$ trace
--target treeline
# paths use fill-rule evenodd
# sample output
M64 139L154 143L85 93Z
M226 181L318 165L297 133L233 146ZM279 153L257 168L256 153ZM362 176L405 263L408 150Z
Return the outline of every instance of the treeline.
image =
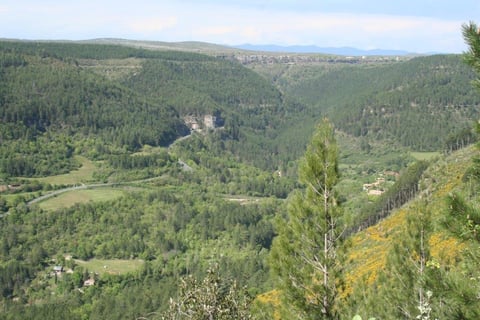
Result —
M195 135L179 143L179 148L173 149L180 159L188 159L190 164L194 167L194 173L190 175L184 174L182 179L200 185L206 183L218 193L232 195L243 195L265 197L273 197L285 199L296 186L296 175L289 176L285 170L271 169L264 171L255 166L239 162L235 153L229 151L237 146L235 141L230 140L224 141L221 133L206 135ZM247 162L259 163L257 160L260 155L264 155L266 161L273 159L270 163L266 164L265 168L279 168L281 161L286 161L287 157L274 160L275 154L268 154L265 149L256 150L252 147L245 149L258 154L250 156L248 154L242 155Z
M127 154L119 155L113 155L108 158L108 162L111 167L117 169L138 169L152 167L162 167L173 161L166 151L162 151L164 152L146 155L131 155Z
M141 72L130 77L125 84L141 93L155 96L169 101L180 108L180 113L192 113L210 111L220 107L233 106L237 108L243 105L248 108L279 107L281 103L279 92L264 79L252 71L235 62L220 59L214 60L194 59L187 61L179 60L152 59L144 61ZM197 112L196 107L200 108Z
M445 142L444 151L448 153L458 150L476 142L478 138L477 134L470 128L466 128L448 135Z
M27 250L18 251L21 246L28 247L34 244L29 241L30 228L34 228L36 241L51 257L58 252L69 252L80 259L99 258L127 258L138 257L151 260L162 256L173 250L180 253L192 247L189 241L192 237L201 242L220 238L225 231L232 235L231 244L239 247L250 246L268 249L273 233L269 220L274 214L274 203L242 206L232 201L226 201L216 196L182 192L182 195L175 195L175 191L162 190L141 194L135 194L111 203L77 205L54 212L44 212L34 208L24 213L25 208L13 208L12 213L2 219L3 245L0 254L4 262L11 259L26 260ZM9 225L12 231L6 231ZM72 241L73 234L77 240Z
M9 261L8 263L0 265L0 285L1 291L0 291L2 298L6 298L11 299L14 295L23 290L25 286L29 285L35 276L35 270L31 266L23 264L17 261Z
M42 41L19 41L13 40L11 41L0 41L0 50L13 53L20 53L45 58L49 57L63 60L74 59L93 59L98 60L113 59L140 58L155 59L178 60L212 60L215 58L195 53L180 51L161 51L136 48L130 46L109 44L93 43L56 42Z
M67 172L76 166L72 158L74 151L72 142L62 145L65 136L75 137L75 144L88 137L94 137L101 140L103 145L111 145L131 151L139 150L143 145L166 146L179 137L188 133L188 129L173 107L152 98L146 98L121 85L69 63L51 58L43 59L21 53L3 51L0 55L0 100L1 104L0 117L2 124L0 128L1 151L0 162L0 174L8 176L42 176Z
M27 65L27 62L23 56L13 53L7 51L3 51L0 55L0 68L15 67L23 66Z
M480 103L480 96L471 88L470 83L473 79L473 74L462 62L459 56L434 56L430 57L416 58L401 64L396 64L375 72L384 72L383 75L365 72L363 81L370 83L371 76L385 82L381 85L371 87L371 92L364 93L360 98L346 104L344 108L338 108L332 112L336 124L343 130L356 136L368 136L376 139L389 140L394 140L415 150L427 151L442 150L448 136L462 129L471 127L471 121L478 116L477 107Z

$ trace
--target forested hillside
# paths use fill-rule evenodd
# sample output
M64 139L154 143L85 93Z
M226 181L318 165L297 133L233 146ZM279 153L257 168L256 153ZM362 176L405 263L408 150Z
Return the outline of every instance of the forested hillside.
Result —
M443 319L473 319L478 317L478 219L476 191L479 185L478 149L470 145L476 138L472 124L478 116L479 94L471 89L470 82L475 77L457 56L433 56L401 60L351 61L345 58L266 60L255 66L242 64L236 53L217 46L207 55L184 51L138 49L129 42L115 45L92 43L0 41L0 304L0 319L274 319L311 318L350 319L356 314L387 319L414 318L432 306L431 315ZM414 153L410 150L449 151L444 153Z
M126 87L84 70L74 63L51 57L47 52L41 50L35 55L27 55L13 45L12 48L3 48L0 58L0 75L2 84L0 93L2 125L0 129L2 156L0 172L8 176L39 176L63 172L67 172L75 166L72 159L73 151L72 136L81 139L91 138L100 145L137 150L145 144L156 146L167 145L180 136L187 134L188 130L175 109L158 101L140 95Z
M358 137L365 137L369 140L387 140L420 151L443 150L450 139L461 134L462 130L472 126L472 120L478 116L480 103L480 94L472 88L471 82L474 78L474 74L462 61L460 55L436 55L386 63L375 63L359 60L355 63L308 63L299 65L261 66L255 65L253 68L272 78L286 95L294 97L320 114L327 114L339 129Z
M302 109L294 104L284 103L280 92L261 77L237 63L194 53L164 51L160 52L108 45L23 42L2 42L1 70L2 84L0 95L2 103L1 116L4 124L1 129L2 139L12 143L2 144L4 158L1 165L3 174L14 176L39 176L68 170L75 167L70 149L52 148L51 151L59 153L53 158L64 162L52 163L41 149L47 142L56 145L58 140L69 140L65 136L77 135L77 139L93 138L94 144L104 151L118 153L124 148L130 151L138 150L144 145L165 146L189 132L183 117L192 115L201 119L205 115L217 116L217 125L226 127L219 140L230 141L221 145L245 160L273 169L295 158L289 155L272 161L278 144L272 142L282 129L290 124L284 116ZM262 156L252 150L271 150L267 156ZM93 64L107 66L103 69L89 67ZM113 80L108 66L114 69ZM33 142L28 145L19 141L24 140ZM119 64L125 68L121 71L117 68ZM27 160L22 154L32 155ZM295 152L301 152L301 146Z
M283 168L301 154L303 145L294 142L289 148L285 135L290 135L290 129L296 127L306 116L304 107L284 97L277 88L256 73L231 60L209 58L200 55L194 59L180 60L151 59L144 62L140 71L125 78L122 83L136 92L162 101L168 105L172 105L183 116L193 115L199 117L206 114L214 114L224 130L218 136L222 142L222 151L226 150L235 154L243 160L269 170ZM277 151L286 148L293 151L289 153ZM307 132L313 129L313 122L312 127L306 128Z

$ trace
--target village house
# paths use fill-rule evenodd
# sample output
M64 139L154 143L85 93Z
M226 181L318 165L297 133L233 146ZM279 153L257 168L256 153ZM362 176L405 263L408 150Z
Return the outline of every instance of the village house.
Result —
M363 190L367 192L368 195L378 196L383 194L384 192L385 178L381 177L378 177L374 183L367 184L363 184Z
M382 190L369 190L368 192L368 196L369 195L379 196L383 194L385 192Z
M385 184L385 179L383 178L377 178L376 182L369 184L363 184L363 190L368 192L369 191L372 189L374 189L379 188L384 182Z
M53 267L53 271L54 273L59 274L63 272L64 271L63 266L60 266L58 265Z
M95 279L91 278L88 279L84 281L84 286L86 287L95 285Z
M63 266L57 265L53 267L53 273L52 271L51 276L56 276L54 277L61 276L64 271L64 270Z

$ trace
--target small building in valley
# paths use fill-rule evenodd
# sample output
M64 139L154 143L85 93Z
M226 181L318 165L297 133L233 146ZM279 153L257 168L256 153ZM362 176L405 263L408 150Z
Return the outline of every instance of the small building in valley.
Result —
M95 279L91 278L88 279L84 281L84 286L86 287L95 285Z
M53 267L53 272L58 275L59 274L60 274L64 271L63 266L58 265Z

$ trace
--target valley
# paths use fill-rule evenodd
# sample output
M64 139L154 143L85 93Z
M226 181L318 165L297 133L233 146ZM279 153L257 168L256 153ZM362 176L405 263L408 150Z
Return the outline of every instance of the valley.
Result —
M296 209L302 211L309 187L301 174L315 134L323 131L322 118L331 120L338 152L338 181L332 189L340 215L342 269L335 309L343 320L359 315L393 320L416 310L418 289L427 288L434 293L429 303L442 318L469 318L480 313L474 303L478 285L478 194L479 179L476 123L480 112L480 93L470 84L479 76L457 55L348 57L331 55L254 52L202 43L167 43L101 39L88 42L0 41L0 299L1 319L164 319L173 303L191 291L205 297L193 283L224 285L227 299L246 299L251 316L256 319L288 319L289 307L281 292L286 290L275 271L282 231ZM316 287L319 274L307 275ZM54 273L59 265L70 272Z

